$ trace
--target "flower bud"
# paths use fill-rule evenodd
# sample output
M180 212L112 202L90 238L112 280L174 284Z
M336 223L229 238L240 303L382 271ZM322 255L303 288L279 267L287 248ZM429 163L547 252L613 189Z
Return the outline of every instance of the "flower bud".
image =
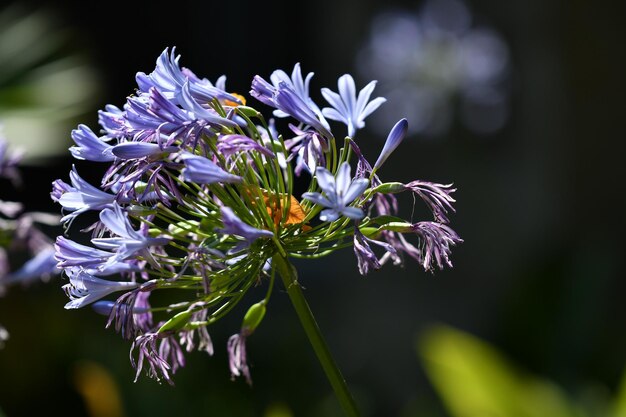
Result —
M185 310L175 315L162 325L159 329L157 333L162 333L168 331L174 331L178 330L182 328L187 324L194 312L193 310Z
M242 105L238 105L240 106L237 106L237 111L250 118L257 117L259 117L261 114L255 109L254 108Z
M394 194L406 191L407 187L403 183L397 182L390 182L388 183L384 183L372 189L372 193Z
M249 334L252 333L261 322L266 312L265 300L264 300L251 306L248 310L244 317L242 325L242 329L245 329Z
M374 173L386 160L402 141L406 135L408 128L408 124L407 120L403 118L399 121L394 126L390 132L387 139L382 151L373 168Z

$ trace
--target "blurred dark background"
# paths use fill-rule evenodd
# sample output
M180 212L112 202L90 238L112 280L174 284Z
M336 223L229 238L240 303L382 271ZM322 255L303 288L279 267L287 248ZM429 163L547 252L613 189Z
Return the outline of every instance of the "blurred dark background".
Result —
M559 385L576 402L585 387L594 386L609 397L617 388L626 364L626 333L624 231L623 152L625 3L545 1L507 2L476 0L465 3L473 17L472 25L489 28L507 48L506 73L497 80L508 114L503 122L489 132L477 132L463 123L458 92L452 84L445 129L427 133L413 132L380 172L384 180L455 182L457 203L452 225L466 242L453 250L454 267L431 275L409 260L403 269L388 264L380 271L361 278L350 249L299 268L308 299L340 367L366 416L448 416L448 412L428 377L416 350L416 343L429 327L440 322L470 333L494 346L521 369ZM283 291L275 292L263 323L248 344L254 386L249 387L241 380L230 382L225 349L228 337L238 330L244 307L210 329L217 351L212 359L201 353L188 354L188 365L176 374L174 388L141 377L137 383L128 359L129 346L90 309L67 311L59 277L48 283L10 290L0 301L0 321L12 335L0 355L0 409L7 417L62 414L69 417L90 415L86 393L80 389L80 374L90 366L101 367L121 393L121 406L127 416L205 415L210 416L340 416L331 390ZM31 12L45 7L98 79L89 104L67 121L64 150L72 144L68 133L80 122L97 129L97 111L109 103L121 106L135 87L135 72L150 72L163 48L176 45L182 65L211 80L226 73L228 90L247 94L253 75L268 77L275 68L290 70L297 61L314 74L311 91L318 100L321 86L335 89L338 76L352 72L360 87L369 81L363 68L377 17L386 12L414 17L424 3L407 1L227 2L178 1L165 4L113 0L93 3L71 0L57 6L43 0L5 4ZM23 166L24 187L3 199L22 199L31 210L59 211L48 199L51 181L66 177L73 162L65 152L29 161ZM358 138L367 157L375 159L385 139L370 121ZM84 163L78 170L86 177L97 178L101 173ZM420 118L399 106L393 117ZM412 201L402 201L408 216Z

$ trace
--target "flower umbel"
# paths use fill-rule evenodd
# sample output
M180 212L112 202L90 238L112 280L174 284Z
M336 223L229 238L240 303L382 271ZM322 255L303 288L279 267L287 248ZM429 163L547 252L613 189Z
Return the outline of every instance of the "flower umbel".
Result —
M388 156L403 142L408 122L403 118L393 129L373 169L353 139L356 130L364 127L364 119L386 101L380 97L369 101L376 82L371 82L357 94L353 78L346 74L339 79L339 93L321 89L332 108L321 109L308 94L313 73L303 77L298 63L290 75L279 69L267 80L255 75L250 95L273 108L275 117L289 118L282 133L273 118L268 120L242 96L225 91L225 76L214 84L181 67L173 48L162 53L153 72L137 74L138 89L122 108L110 105L98 114L104 137L99 137L82 124L73 134L76 145L70 149L75 158L109 165L98 188L82 179L75 168L70 172L71 184L56 180L51 197L62 205L66 222L91 211L100 211L99 221L90 229L91 247L60 236L56 242L56 259L70 281L64 288L71 300L65 308L77 308L93 303L97 311L110 315L107 323L133 342L131 361L139 376L145 369L148 376L171 383L173 374L185 364L183 351L200 350L213 354L213 344L207 329L238 305L251 287L267 282L266 298L250 307L239 330L226 343L231 374L251 382L246 344L262 319L273 293L275 274L280 275L292 300L302 297L290 258L315 259L353 243L359 272L364 275L380 268L389 259L400 264L403 253L415 258L426 271L450 265L451 248L461 240L448 224L453 202L451 186L422 181L382 183L378 173ZM434 221L410 223L398 218L395 194L405 192L421 197L434 214ZM316 346L320 345L303 298L294 304ZM326 118L348 125L348 137L339 144ZM294 192L295 175L310 182L304 194ZM158 291L171 293L170 303L150 295ZM383 251L380 258L372 248Z

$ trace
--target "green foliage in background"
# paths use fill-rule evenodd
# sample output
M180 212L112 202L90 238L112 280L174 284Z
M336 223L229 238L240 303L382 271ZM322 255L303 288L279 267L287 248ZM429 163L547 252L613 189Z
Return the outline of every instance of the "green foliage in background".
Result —
M613 398L594 395L582 395L575 399L554 383L519 369L493 347L473 336L450 327L436 326L423 334L418 343L417 349L429 378L451 416L456 417L626 417L626 373L622 380L621 386Z
M27 11L15 5L0 10L0 123L8 140L25 150L26 159L30 161L65 153L71 141L68 134L79 116L92 111L98 88L98 80L95 72L84 55L77 50L74 34L60 26L47 10Z

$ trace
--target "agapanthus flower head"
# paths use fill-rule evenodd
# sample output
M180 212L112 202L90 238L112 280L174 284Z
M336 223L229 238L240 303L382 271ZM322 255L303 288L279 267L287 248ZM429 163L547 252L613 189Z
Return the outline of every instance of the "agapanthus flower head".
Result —
M269 281L266 298L249 308L242 325L226 344L231 375L251 381L245 345L262 319L273 292L275 275L289 270L289 258L315 259L353 243L359 272L364 275L380 268L389 259L401 263L403 253L415 258L425 270L450 265L450 249L461 240L447 224L453 201L450 186L415 180L407 184L381 181L382 164L401 143L407 128L404 118L393 128L374 168L353 139L355 131L364 127L364 119L385 101L381 97L370 101L374 81L357 94L352 77L346 74L339 79L339 94L321 89L333 108L321 110L309 95L313 73L304 77L297 63L290 75L280 69L272 73L269 82L257 75L252 82L251 96L274 109L274 116L288 119L282 133L272 118L268 120L241 95L225 91L225 76L213 84L181 66L173 48L163 51L153 72L137 74L138 90L121 108L108 105L98 116L105 135L99 139L82 125L76 132L74 156L109 165L98 188L84 181L75 169L70 172L71 184L56 180L51 196L67 212L64 221L91 211L101 212L87 245L60 236L56 243L56 259L71 281L64 287L70 298L67 309L94 303L97 310L110 315L107 324L132 341L132 362L139 375L144 369L149 376L171 382L173 373L184 364L183 351L202 350L211 354L214 347L207 329L240 303L250 288ZM406 191L422 198L434 214L434 222L403 222L397 216L397 194ZM347 125L350 138L338 142L326 117ZM149 296L155 292L170 291L174 300L166 302ZM296 175L309 182L305 192L295 192ZM405 234L418 243L414 244L403 238Z

